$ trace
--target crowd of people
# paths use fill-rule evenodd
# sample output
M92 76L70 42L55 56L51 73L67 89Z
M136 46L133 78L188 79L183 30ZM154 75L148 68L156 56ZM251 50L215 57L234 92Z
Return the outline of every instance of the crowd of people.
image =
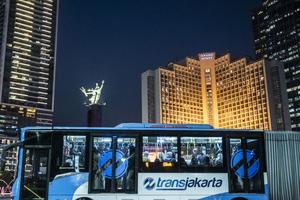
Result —
M223 165L223 160L222 143L199 143L183 142L182 140L181 149L181 157L180 161L182 166L189 167L217 167ZM157 163L166 162L176 162L178 161L177 143L164 143L148 142L143 144L143 162Z
M177 157L177 147L172 143L156 144L158 143L144 143L143 148L143 162L177 162L178 158Z
M181 146L181 159L182 165L186 165L188 167L215 167L222 166L223 164L223 160L222 145L218 143L210 143L212 144L207 143L199 144L201 143L195 144L197 145L193 144L183 143Z
M78 156L79 158L79 166L84 166L85 162L85 138L84 136L80 136L76 138L75 139L75 135L73 138L66 136L64 138L63 151L63 155L62 166L65 167L74 167L75 163L75 156Z

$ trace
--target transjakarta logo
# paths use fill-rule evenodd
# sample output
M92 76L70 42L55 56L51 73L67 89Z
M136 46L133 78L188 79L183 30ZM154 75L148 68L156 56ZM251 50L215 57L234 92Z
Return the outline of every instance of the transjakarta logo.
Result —
M156 190L185 190L189 188L210 188L210 187L214 188L218 188L222 186L223 182L221 179L216 179L215 177L209 180L207 179L202 179L198 178L192 179L188 178L184 179L163 179L159 177L157 181L150 177L149 177L144 180L144 187L148 190L152 190L156 187Z
M154 179L149 177L150 178L146 178L144 181L144 186L147 190L151 190L155 187L155 183Z

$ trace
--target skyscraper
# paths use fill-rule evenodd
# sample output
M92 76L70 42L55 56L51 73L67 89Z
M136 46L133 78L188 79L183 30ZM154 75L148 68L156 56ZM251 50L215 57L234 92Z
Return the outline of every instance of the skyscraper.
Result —
M255 47L257 58L265 58L279 60L284 63L284 68L288 93L289 109L291 120L291 125L293 130L300 130L300 0L262 0L262 6L258 9L255 12L252 16L253 28L255 43Z
M30 124L45 125L52 125L52 120L54 105L54 99L56 48L58 0L0 0L0 46L1 48L0 55L0 119L1 129L8 129Z
M212 125L217 128L253 129L274 130L290 130L290 118L288 112L288 105L283 66L280 62L270 61L263 59L249 62L246 58L232 60L229 54L218 57L213 53L202 53L194 57L187 57L183 61L171 63L166 67L162 67L155 70L148 70L142 74L142 121L154 123L207 123Z

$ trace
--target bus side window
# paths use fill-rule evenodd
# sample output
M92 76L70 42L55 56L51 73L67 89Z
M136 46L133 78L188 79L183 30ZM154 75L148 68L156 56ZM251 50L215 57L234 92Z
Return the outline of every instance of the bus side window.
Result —
M264 165L262 148L261 139L250 139L232 138L228 141L230 141L230 159L229 163L230 183L230 192L237 193L235 192L252 193L263 193L263 165Z
M62 159L62 163L61 167L65 167L74 168L78 166L79 168L83 168L85 166L85 162L86 142L86 136L78 136L67 135L63 136L63 146Z
M164 137L156 136L144 136L143 139L142 154L143 170L148 171L177 171L178 161L177 136L168 136L170 137L162 136Z
M259 139L247 139L247 149L250 150L253 156L253 158L249 161L249 165L251 166L248 167L249 175L248 173L249 178L248 183L249 181L249 192L254 193L262 193L263 191L263 180L262 182L263 167L264 163L263 158L261 155L263 155L262 148L262 146Z
M243 178L245 176L244 172L244 168L243 155L244 155L242 145L242 140L239 138L233 138L235 139L230 139L230 164L230 184L231 192L244 192L246 187ZM233 159L236 154L238 159L238 156L241 157L239 160L235 159Z
M64 134L66 135L57 136L55 140L52 141L52 149L51 170L50 177L52 180L58 175L64 174L70 172L84 172L88 171L86 163L88 160L86 150L87 147L86 142L86 136L80 135L68 135Z
M223 162L222 141L222 137L181 137L181 167L184 168L192 168L196 169L203 168L218 168L223 167Z
M125 137L123 138L118 138L117 141L116 157L122 158L117 162L118 167L115 169L116 183L116 189L117 191L131 193L135 191L135 186L136 186L135 182L136 178L135 168L136 156L136 138ZM123 167L126 166L128 167Z
M110 137L94 137L92 143L92 179L92 191L97 192L109 192L111 191L112 177L112 138Z

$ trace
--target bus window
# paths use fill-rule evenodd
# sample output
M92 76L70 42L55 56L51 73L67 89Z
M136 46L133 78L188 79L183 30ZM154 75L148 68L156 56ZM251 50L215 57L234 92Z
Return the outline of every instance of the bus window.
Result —
M223 162L222 141L222 137L181 137L181 167L186 168L196 168L200 167L209 168L223 167Z
M262 145L259 139L247 139L247 151L248 149L251 153L252 157L249 159L248 164L248 172L249 192L254 193L261 193L263 192L263 188L262 171L263 170L262 166L264 163L261 155L263 155L262 149L261 147Z
M230 192L234 192L261 193L263 192L263 170L262 166L264 162L262 156L263 155L262 148L262 143L261 139L241 139L235 138L237 139L230 139Z
M92 156L92 160L93 164L92 165L92 190L100 192L110 192L111 190L112 167L112 138L110 137L94 137L93 139Z
M85 160L86 140L86 136L78 136L67 135L63 136L63 144L62 167L75 169L77 171L81 168L85 166Z
M177 142L177 137L166 137L150 136L147 136L143 137L143 148L142 159L144 167L145 170L166 169L174 169L177 165L178 161Z
M46 199L47 195L47 181L48 173L49 151L51 150L44 148L29 148L25 149L24 158L25 158L23 167L24 167L23 175L22 194L22 198L20 198L26 200L37 199Z
M244 154L242 146L242 140L240 139L230 139L230 185L231 191L236 192L243 192L245 191L245 187L244 180L241 178L245 176L244 172L245 172L244 166L244 162L243 155ZM237 159L233 159L235 155Z
M116 190L120 192L122 191L127 192L134 192L135 190L135 175L136 149L136 139L134 138L117 138L116 160L116 167L115 171L116 181Z
M71 134L67 133L59 133L61 134L56 134L52 141L51 155L52 159L51 160L50 177L50 181L55 180L53 179L59 175L71 172L88 172L88 165L87 142L87 137L83 135L76 135L72 133Z

